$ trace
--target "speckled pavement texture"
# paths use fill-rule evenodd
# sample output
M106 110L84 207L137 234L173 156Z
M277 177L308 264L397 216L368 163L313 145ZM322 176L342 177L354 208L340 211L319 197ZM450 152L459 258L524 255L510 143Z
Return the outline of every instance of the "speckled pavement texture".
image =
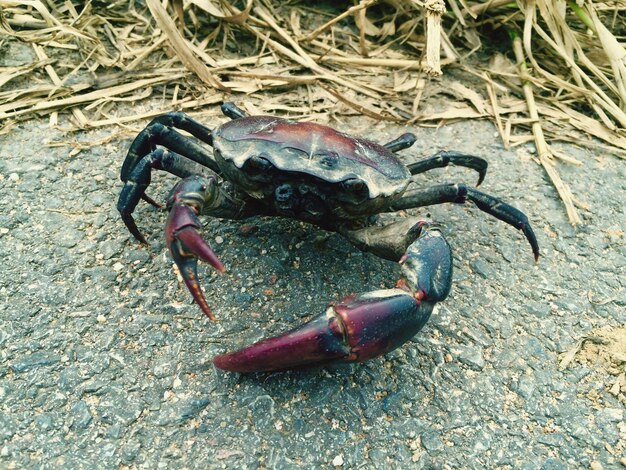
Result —
M0 139L0 419L0 468L113 468L121 465L142 468L496 468L617 468L625 455L624 388L620 388L620 373L584 348L561 370L564 354L605 326L620 332L626 317L626 251L625 240L626 164L613 156L567 146L559 149L583 162L583 166L558 165L563 178L589 210L582 210L584 224L572 229L553 187L526 148L505 151L491 123L466 122L435 129L413 128L420 141L401 155L407 163L445 147L484 156L491 164L483 190L506 199L529 214L544 254L537 265L522 234L471 207L444 205L421 211L442 224L455 256L455 282L449 298L421 332L404 347L369 363L306 371L242 376L215 370L210 359L217 354L295 325L349 293L392 287L399 273L397 265L360 252L338 236L289 220L259 218L244 222L254 227L242 231L240 222L206 220L205 234L229 270L220 277L203 264L199 276L219 321L212 324L197 308L176 275L161 234L166 214L142 203L135 216L151 247L140 247L125 229L114 207L121 185L117 173L131 139L115 141L70 155L71 146L46 146L49 142L101 140L114 130L65 135L42 120L18 125ZM386 141L410 129L363 119L346 120L341 129ZM416 179L425 185L449 181L475 182L475 173L462 169L435 170ZM175 178L158 174L151 194L162 200ZM212 126L222 121L217 111Z

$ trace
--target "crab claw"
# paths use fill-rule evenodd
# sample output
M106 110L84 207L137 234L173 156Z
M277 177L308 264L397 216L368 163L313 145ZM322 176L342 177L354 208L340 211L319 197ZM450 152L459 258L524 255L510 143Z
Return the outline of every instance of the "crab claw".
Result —
M411 294L399 289L390 289L349 296L309 322L297 328L279 336L261 341L239 351L218 356L213 361L218 368L234 372L257 372L321 366L334 362L344 362L365 361L390 351L407 341L422 328L432 311L434 304L424 302L420 303Z
M168 207L170 211L165 230L166 241L172 257L180 271L184 281L196 302L202 310L211 320L215 318L208 304L198 281L197 268L198 257L208 263L220 272L225 272L225 267L211 248L201 236L199 231L202 227L197 215L201 211L204 200L204 192L208 188L199 180L183 180L174 189L168 203Z
M401 262L402 277L398 284L401 288L382 290L348 296L305 324L284 334L258 342L238 351L217 356L213 362L218 368L234 372L248 372L271 371L322 366L334 362L362 362L394 350L412 338L425 324L437 303L446 297L450 289L452 273L452 261L449 246L441 234L421 222L417 228L418 238L409 247Z

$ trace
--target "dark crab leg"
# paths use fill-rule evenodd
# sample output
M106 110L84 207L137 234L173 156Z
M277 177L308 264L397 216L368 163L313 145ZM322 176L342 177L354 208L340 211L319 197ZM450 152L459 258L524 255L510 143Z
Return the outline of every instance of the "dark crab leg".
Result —
M206 144L212 145L212 130L201 123L181 112L171 112L156 117L137 135L130 147L122 166L119 178L126 183L132 179L132 174L140 164L142 160L158 149L157 145L165 146L175 153L177 153L219 173L219 168L209 152L201 146L179 133L176 128L184 130ZM163 207L145 193L145 187L140 193L139 198L158 208ZM131 231L134 222L127 222L128 216L124 220ZM142 240L133 232L136 238Z
M179 133L176 129L180 129L188 132L201 141L212 146L212 130L201 123L181 112L170 112L154 118L136 137L130 147L121 169L120 178L125 183L139 161L146 155L155 149L157 145L162 145L173 151L197 162L219 173L219 169L210 152L206 149Z
M412 133L406 133L393 140L387 143L383 144L383 146L392 152L395 153L407 148L411 147L417 140L416 136Z
M406 166L413 175L419 174L435 168L442 168L451 164L456 166L460 166L476 170L479 174L479 178L476 186L479 186L485 178L488 166L488 162L480 157L469 155L454 151L440 151L435 154L419 161ZM406 133L382 146L395 153L410 147L415 143L417 139L415 135L411 133Z
M527 217L523 212L500 199L462 184L443 184L420 190L411 191L406 193L390 207L389 211L394 211L445 203L464 203L471 200L480 210L522 231L531 246L536 262L540 255L539 245L531 225Z
M480 157L464 154L454 151L441 151L433 155L417 162L407 165L408 168L412 175L419 174L435 168L444 168L451 164L456 166L460 166L472 169L478 172L479 178L476 186L479 186L485 178L488 166L488 162Z
M213 361L216 366L224 370L243 373L247 372L268 371L320 366L334 362L362 362L389 352L405 343L422 328L430 316L436 303L445 299L450 290L452 274L452 258L449 246L439 231L430 227L424 222L420 222L416 230L417 238L409 247L400 261L402 274L396 289L381 290L348 296L302 326L281 335L261 341L238 351L217 356Z
M224 115L234 120L245 117L248 115L244 111L231 102L224 102L221 107L221 110Z

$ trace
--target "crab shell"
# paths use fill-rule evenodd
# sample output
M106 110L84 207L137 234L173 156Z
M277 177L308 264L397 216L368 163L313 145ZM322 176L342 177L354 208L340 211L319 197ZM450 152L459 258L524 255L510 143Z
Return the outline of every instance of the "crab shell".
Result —
M228 180L232 181L244 191L257 199L275 199L285 184L293 191L297 191L297 197L314 197L323 202L324 212L347 219L374 213L379 209L389 205L403 194L410 180L410 173L403 163L389 150L383 146L365 139L351 136L319 124L293 121L269 116L251 116L227 122L213 132L214 155L219 166Z

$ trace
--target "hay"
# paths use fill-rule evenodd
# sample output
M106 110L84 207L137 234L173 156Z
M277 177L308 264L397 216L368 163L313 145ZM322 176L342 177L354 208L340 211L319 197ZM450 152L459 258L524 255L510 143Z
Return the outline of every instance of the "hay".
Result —
M4 52L4 66L0 68L0 132L8 132L16 121L49 114L52 126L61 122L66 129L85 129L108 125L123 126L176 108L197 114L214 114L214 104L229 98L256 112L280 111L306 120L355 113L379 119L422 125L436 125L460 119L491 118L507 148L535 142L538 162L543 166L565 204L570 222L580 223L579 204L558 174L558 164L581 164L550 146L549 142L566 141L626 157L626 51L620 43L626 33L626 6L621 2L541 0L471 2L466 0L448 0L448 12L443 0L365 0L323 8L309 6L309 2L272 2L268 0L157 0L72 3L37 0L0 0L0 52ZM431 103L439 95L453 96L444 109L435 109ZM28 60L11 60L11 52L16 50ZM142 103L142 110L127 105L136 102Z

